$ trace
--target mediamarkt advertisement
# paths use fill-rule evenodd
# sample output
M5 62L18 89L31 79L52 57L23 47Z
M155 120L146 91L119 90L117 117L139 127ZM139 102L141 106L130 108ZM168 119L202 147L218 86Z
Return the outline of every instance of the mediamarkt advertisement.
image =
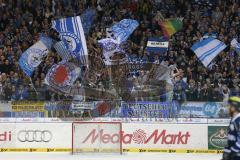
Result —
M19 149L20 148L52 149L61 148L70 151L72 147L72 135L76 133L76 144L83 147L99 147L99 143L103 149L111 147L117 148L122 141L122 149L128 152L128 150L135 150L148 149L152 150L161 149L179 149L208 150L209 143L208 141L218 130L212 132L208 134L208 128L209 130L208 124L167 124L135 123L122 123L122 131L118 125L113 125L106 123L99 126L97 122L92 125L88 124L84 126L80 126L72 134L72 123L63 122L59 123L53 122L51 123L1 123L0 134L0 149L15 148ZM58 131L60 130L64 128L64 131L60 132ZM213 131L211 128L209 131Z
M88 145L91 144L93 145L97 143L108 144L112 144L117 143L121 140L124 149L125 148L170 148L179 149L177 148L188 149L205 149L208 147L207 136L207 126L199 124L200 125L174 124L169 125L159 124L140 124L136 125L132 124L127 124L127 123L123 125L123 129L120 133L116 133L116 128L114 129L104 127L104 129L98 128L93 127L85 128L84 136L78 137L81 138L81 143ZM111 131L114 130L115 132Z

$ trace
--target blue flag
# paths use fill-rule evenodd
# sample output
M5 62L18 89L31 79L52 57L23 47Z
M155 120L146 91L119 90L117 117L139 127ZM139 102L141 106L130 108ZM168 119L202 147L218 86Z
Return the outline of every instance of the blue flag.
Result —
M53 39L49 37L44 34L41 33L40 36L40 38L39 38L44 44L48 49L49 50L51 50L52 46L55 41L54 39L53 41Z
M101 45L101 46L103 50L104 60L105 64L108 65L115 65L122 64L128 62L128 60L127 55L126 55L124 50L122 49L120 45L116 40L109 38L104 38L106 39L102 39L97 42ZM124 57L120 60L115 61L112 59L114 55L118 54L119 53L124 53L125 55L125 57Z
M204 65L205 67L209 67L208 66L217 55L226 48L226 45L222 42L218 40L211 37L210 37L206 39L205 39L194 44L191 48L192 51L196 54L199 59Z
M88 65L88 54L85 36L84 34L83 27L81 21L80 16L76 16L78 17L71 17L59 19L52 22L52 28L59 32L60 38L64 43L66 47L69 51L71 55L75 58L83 65Z
M148 39L146 51L148 52L159 53L163 53L168 51L168 49L169 43L167 39L163 37L159 38L151 37Z
M122 20L116 24L111 27L110 29L113 33L115 38L116 38L119 43L121 43L127 40L128 38L139 25L139 24L136 20L128 19L124 19Z
M53 46L57 52L58 54L61 58L63 62L66 62L70 60L71 59L71 55L70 55L68 50L66 48L63 41L58 41L60 42L56 42Z
M81 19L83 28L85 34L88 34L93 22L94 18L96 14L96 11L93 9L88 9L81 15Z
M50 45L44 45L48 43L44 40L46 39L42 39L40 40L25 51L22 55L19 60L19 65L20 67L24 72L27 76L31 76L33 73L36 67L40 66L39 65L42 61L44 57L46 57L49 51L49 46L52 46Z

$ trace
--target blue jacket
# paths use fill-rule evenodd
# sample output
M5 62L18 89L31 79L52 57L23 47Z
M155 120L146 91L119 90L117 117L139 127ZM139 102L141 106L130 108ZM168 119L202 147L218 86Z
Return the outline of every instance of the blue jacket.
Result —
M234 117L231 120L230 124L228 128L228 145L229 146L225 147L224 152L231 153L235 155L235 159L233 160L237 159L235 160L240 160L240 113L238 114Z

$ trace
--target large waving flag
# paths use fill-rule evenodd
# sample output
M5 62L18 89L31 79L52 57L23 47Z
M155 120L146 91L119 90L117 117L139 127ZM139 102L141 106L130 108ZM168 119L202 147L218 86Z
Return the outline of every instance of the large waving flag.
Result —
M70 94L70 92L73 86L75 81L76 81L80 74L80 68L73 64L74 63L66 62L68 63L60 64L56 64L51 67L48 72L45 79L45 83L51 87L53 89L59 92L67 94Z
M38 39L42 40L40 41L44 43L44 45L49 49L47 50L51 50L52 46L55 41L55 40L43 34L40 34L40 38Z
M114 55L118 54L119 53L125 53L124 51L120 46L120 44L116 40L109 38L104 38L106 39L102 39L97 42L101 45L103 51L104 59L105 64L108 65L116 65L120 64L125 63L128 61L127 55L125 54L125 57L124 57L120 60L115 61L112 59Z
M240 44L235 37L231 42L231 46L236 49L235 50L239 55L240 53Z
M71 58L71 54L70 56L69 52L66 47L63 41L58 41L60 42L56 42L53 46L57 52L58 54L61 58L63 62L66 62L70 60Z
M159 23L160 27L161 26L163 33L165 37L170 38L173 34L182 29L183 25L182 20L179 18L175 18L177 19L170 19Z
M111 27L110 29L113 33L115 38L117 39L118 43L121 43L127 40L128 38L139 25L139 24L136 20L128 19L124 19L122 20L116 24Z
M206 68L218 54L226 48L226 45L222 42L218 40L211 37L210 37L206 39L205 39L194 44L191 48L192 51L196 54L199 59L204 65Z
M159 53L163 53L168 51L169 42L168 41L166 38L162 37L158 38L160 37L151 37L148 39L146 51L148 52Z
M92 25L95 15L96 15L96 11L93 9L89 9L85 10L85 12L81 15L81 19L83 28L85 34L89 34L88 33Z
M64 43L66 47L69 51L71 55L79 61L83 65L88 65L88 53L87 48L86 41L80 16L76 16L78 17L71 17L59 19L52 22L52 28L59 32L60 38Z
M42 61L47 55L50 49L52 42L50 38L43 38L26 50L22 55L19 60L19 65L20 67L24 72L27 76L32 76L32 75L34 71L39 65Z

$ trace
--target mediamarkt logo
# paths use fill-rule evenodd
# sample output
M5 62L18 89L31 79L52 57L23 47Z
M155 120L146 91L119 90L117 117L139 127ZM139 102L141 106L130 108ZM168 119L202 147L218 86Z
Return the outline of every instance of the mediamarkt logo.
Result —
M131 144L133 140L135 142L133 143L141 144L145 144L152 143L149 141L153 140L153 144L158 144L156 143L165 144L187 144L190 136L189 132L184 133L180 131L176 134L174 134L168 133L166 129L160 131L159 129L154 130L148 137L145 131L140 129L137 130L131 134L128 134L123 131L119 134L119 133L112 134L104 133L104 131L102 128L98 133L96 129L93 129L82 142L83 143L89 143L89 140L93 145L93 143L101 141L101 143L119 143L120 137L121 134L123 144Z

